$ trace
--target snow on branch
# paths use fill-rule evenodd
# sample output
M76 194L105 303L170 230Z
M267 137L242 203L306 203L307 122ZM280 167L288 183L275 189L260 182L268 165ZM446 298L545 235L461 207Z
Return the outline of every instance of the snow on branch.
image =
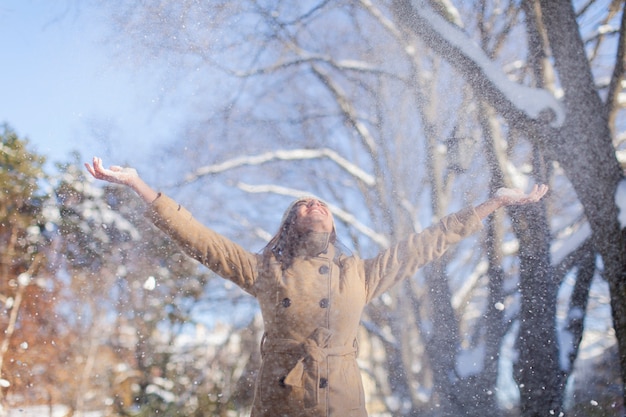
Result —
M388 238L377 232L360 222L355 216L339 207L329 203L320 198L327 204L334 217L353 227L356 230L366 236L379 245L384 248L389 246ZM252 185L240 182L236 186L243 191L251 193L269 193L286 196L293 197L294 199L299 198L305 195L317 198L320 197L315 196L303 191L286 187L271 184L265 185Z
M279 62L271 66L258 68L248 71L231 71L231 74L237 77L244 78L259 75L263 75L275 72L279 70L304 64L310 64L318 62L322 62L342 71L348 71L379 74L386 75L392 77L398 77L395 74L387 72L380 68L363 61L355 60L336 60L329 56L325 55L311 54L292 45L292 49L296 49L298 54L296 58Z
M502 70L500 66L493 62L478 45L465 35L461 29L445 20L431 8L427 1L421 0L395 0L396 15L429 45L443 57L451 62L465 77L467 82L471 84L475 90L480 92L489 98L493 103L501 106L506 105L509 112L522 114L531 119L537 119L546 114L552 114L551 126L560 127L566 118L562 104L547 90L529 87L510 80Z
M245 156L238 157L216 164L202 167L186 176L184 183L190 183L197 180L202 177L227 171L243 166L247 166L260 165L269 162L280 160L302 160L327 158L334 162L341 168L360 181L369 186L373 186L376 181L374 177L361 169L356 165L350 162L331 149L325 148L318 149L300 149L271 151L257 155Z

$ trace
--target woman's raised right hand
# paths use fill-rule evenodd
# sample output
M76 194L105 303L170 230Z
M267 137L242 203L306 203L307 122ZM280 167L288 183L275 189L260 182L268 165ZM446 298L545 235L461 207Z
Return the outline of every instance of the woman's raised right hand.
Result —
M85 166L89 172L94 178L131 187L145 202L150 203L154 201L160 195L142 180L135 169L118 166L112 166L108 169L104 168L102 164L102 160L94 156L92 165L85 163Z
M101 158L97 157L93 157L93 166L85 162L85 166L91 175L96 179L108 181L108 182L131 186L139 179L137 171L132 168L117 166L112 166L108 169L103 167Z

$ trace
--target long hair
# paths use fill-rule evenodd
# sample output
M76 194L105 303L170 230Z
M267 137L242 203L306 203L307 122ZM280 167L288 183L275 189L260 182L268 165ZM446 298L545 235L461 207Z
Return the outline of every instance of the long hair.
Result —
M299 242L301 242L305 235L297 230L295 226L297 214L297 204L302 201L316 197L302 197L292 202L285 212L283 216L278 230L262 251L263 257L266 261L273 255L281 264L283 269L288 268L293 261ZM329 243L336 243L336 234L334 224L329 237Z

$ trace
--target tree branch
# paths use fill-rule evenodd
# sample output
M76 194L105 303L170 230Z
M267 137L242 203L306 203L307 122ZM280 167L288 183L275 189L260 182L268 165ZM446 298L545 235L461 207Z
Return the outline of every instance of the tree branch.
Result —
M528 119L543 119L548 116L553 127L560 127L566 117L561 103L549 92L543 89L532 88L511 81L496 63L492 62L484 52L456 26L449 23L439 15L423 0L392 0L394 11L399 21L406 25L430 47L447 60L454 63L454 67L459 71L476 92L490 102L499 104L502 114L513 122Z
M328 158L349 174L361 182L368 186L373 186L376 182L375 178L331 149L327 148L322 148L318 149L300 149L271 151L257 155L244 156L238 157L216 164L202 167L187 175L184 181L177 185L183 185L191 183L205 176L216 174L244 166L252 166L280 160L300 160Z
M359 121L357 112L352 103L343 92L338 85L334 83L330 76L317 66L313 65L311 67L314 73L320 80L330 90L346 121L350 123L358 133L361 138L372 155L377 155L377 149L376 142L369 130L364 124Z

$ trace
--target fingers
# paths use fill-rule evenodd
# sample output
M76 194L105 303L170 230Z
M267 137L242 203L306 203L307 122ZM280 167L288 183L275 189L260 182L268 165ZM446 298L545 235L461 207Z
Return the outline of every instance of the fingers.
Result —
M95 172L91 165L88 163L84 163L85 166L87 170L91 175L95 177Z
M543 184L535 184L532 189L527 195L526 198L520 199L520 204L536 203L546 194L549 189L547 185Z
M106 170L102 164L102 159L94 156L91 165L88 163L84 164L89 173L96 179L106 179L107 175Z
M99 177L99 166L101 169L101 160L100 162L98 157L94 157L92 161L92 164L86 163L84 163L85 166L87 170L94 178L98 179Z
M547 185L543 184L539 185L535 185L531 194L532 195L535 202L539 201L547 192L548 190L549 189Z

